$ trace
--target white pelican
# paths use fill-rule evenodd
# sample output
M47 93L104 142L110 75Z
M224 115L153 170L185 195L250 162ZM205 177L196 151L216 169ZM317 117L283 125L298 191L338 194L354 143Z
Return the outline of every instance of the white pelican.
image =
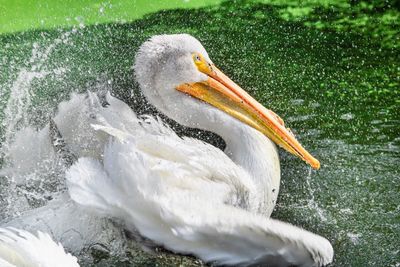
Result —
M135 68L136 77L143 93L150 102L167 116L186 126L213 131L222 137L226 143L225 153L215 147L195 139L179 137L159 120L151 117L140 118L124 103L108 94L103 102L96 94L74 94L68 102L60 103L57 115L54 120L70 153L81 158L67 171L67 186L72 200L83 207L117 219L130 229L175 252L195 255L205 261L222 265L319 266L328 264L333 258L333 249L329 242L324 238L283 222L269 218L276 202L280 181L280 170L278 154L274 142L301 158L315 168L319 168L319 162L303 149L277 115L264 108L214 66L202 45L193 37L182 34L155 36L141 46L136 57ZM106 245L119 231L102 238L104 222L80 211L63 195L58 201L53 200L45 207L32 211L23 217L10 221L7 225L21 226L25 229L44 229L74 252L99 240ZM24 146L16 146L10 155L17 166L13 172L25 172L39 159L54 159L51 145L48 141L49 126L34 135L25 130L16 136L17 144L22 142ZM40 154L34 151L40 143Z
M20 229L12 228L0 228L0 266L3 267L79 267L77 260L77 258L65 252L61 244L54 242L48 234L38 231L36 236L28 232Z
M226 143L225 153L209 144L193 139L179 137L159 120L149 117L139 119L125 103L107 94L107 106L96 104L99 99L91 94L89 123L84 125L84 131L90 131L86 125L90 123L97 132L85 140L93 144L95 152L87 152L87 147L77 146L71 150L83 151L91 157L82 157L67 171L67 184L71 198L77 203L123 222L126 227L175 252L194 255L205 261L222 265L309 266L321 266L330 263L334 257L331 244L324 238L291 225L269 218L277 198L280 181L280 168L278 154L274 142L318 170L320 164L302 147L276 114L265 108L216 68L198 39L186 34L154 36L142 45L137 54L134 68L137 80L144 95L158 110L183 125L211 131L221 136ZM55 119L63 136L70 144L79 139L80 126L70 127L78 122L82 125L82 118L74 115L74 108L64 108L64 115ZM98 144L103 144L107 135L112 137L103 150Z

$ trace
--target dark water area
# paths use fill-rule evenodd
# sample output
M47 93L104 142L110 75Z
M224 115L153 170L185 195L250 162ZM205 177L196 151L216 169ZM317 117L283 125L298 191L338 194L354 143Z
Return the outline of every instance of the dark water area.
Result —
M290 5L272 5L239 1L234 1L211 7L193 10L174 10L157 12L132 23L85 26L79 28L24 32L0 36L0 98L1 146L5 148L19 128L29 125L41 127L54 115L58 103L69 98L70 93L108 89L115 95L131 105L139 114L154 113L155 109L148 105L141 95L133 74L134 55L142 42L155 34L188 33L200 40L217 66L264 105L279 114L307 149L321 161L321 170L313 171L299 160L281 150L282 183L277 206L272 216L319 234L331 241L335 251L335 262L330 266L400 266L400 72L399 23L390 20L390 16L398 18L399 10L386 7L350 16L339 6L329 8L322 6L311 9L306 6L295 9ZM217 136L191 129L184 129L170 122L183 135L198 136L218 146L223 146L223 141ZM131 258L120 265L146 266L163 262L156 258L141 262ZM0 192L3 197L10 181L0 176ZM0 196L0 212L8 203ZM365 14L371 20L367 23L361 23Z

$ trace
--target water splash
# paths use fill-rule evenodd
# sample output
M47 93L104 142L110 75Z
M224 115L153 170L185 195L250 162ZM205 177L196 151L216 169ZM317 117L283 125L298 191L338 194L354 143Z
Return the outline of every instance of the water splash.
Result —
M4 139L0 152L2 152L3 156L6 155L14 139L15 134L18 130L26 127L30 125L29 120L27 116L32 103L32 97L34 93L32 84L37 80L43 79L52 73L57 74L61 74L65 72L65 68L55 68L51 70L48 67L48 60L53 52L59 44L67 44L71 33L75 33L77 31L74 30L62 33L60 37L55 39L49 46L42 46L35 42L32 46L31 56L19 70L17 77L11 86L7 103L4 112L4 119L2 124L5 128Z
M308 168L308 173L306 177L306 185L307 191L309 195L308 202L308 207L314 210L321 220L321 221L326 222L327 222L327 218L324 210L320 207L319 208L318 202L315 201L315 189L311 187L311 183L312 169L310 168Z
M10 82L8 92L2 91L1 95L8 98L3 110L4 116L2 123L3 127L3 141L0 148L0 156L5 160L0 167L0 221L9 225L33 231L42 230L51 234L77 254L81 253L90 262L92 250L95 245L103 247L113 255L124 255L125 237L123 232L109 220L97 217L76 206L65 192L65 171L66 167L55 152L49 137L49 124L37 131L37 125L32 119L32 113L41 113L35 102L35 96L40 95L37 84L42 82L46 85L52 79L62 79L64 74L69 71L69 66L60 61L56 66L51 64L52 57L64 46L70 44L70 35L78 33L75 28L68 32L64 32L57 38L49 40L50 44L46 41L42 44L35 42L26 61L18 68L15 79ZM47 116L53 114L56 107L50 105L45 107ZM40 123L46 123L48 117L44 117ZM103 88L104 82L100 82Z
M52 73L57 78L67 71L65 67L51 66L49 62L53 52L57 51L58 46L68 44L70 35L76 31L62 32L59 37L52 40L50 44L33 43L30 55L26 61L22 63L17 73L15 80L10 83L8 95L3 89L3 95L8 97L3 113L4 117L2 124L4 129L0 149L0 155L4 162L0 166L0 175L4 181L0 190L2 196L0 200L1 206L1 214L0 219L16 217L22 212L34 207L42 206L52 198L52 193L60 190L64 187L59 181L63 172L58 160L53 151L47 138L48 127L37 132L35 125L31 122L30 117L35 111L33 100L37 93L35 84L40 81L45 81Z

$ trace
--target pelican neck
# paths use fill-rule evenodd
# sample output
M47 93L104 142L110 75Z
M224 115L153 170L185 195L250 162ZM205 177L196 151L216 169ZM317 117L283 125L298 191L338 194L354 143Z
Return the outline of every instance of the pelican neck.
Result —
M229 116L224 113L219 112L219 116L221 116L221 120L211 120L211 126L209 120L209 125L213 132L221 136L226 143L226 148L224 152L238 165L249 173L256 185L257 189L257 193L262 195L263 203L261 203L258 209L259 213L269 216L272 212L275 205L279 190L280 180L280 169L279 156L275 144L263 134L238 120Z

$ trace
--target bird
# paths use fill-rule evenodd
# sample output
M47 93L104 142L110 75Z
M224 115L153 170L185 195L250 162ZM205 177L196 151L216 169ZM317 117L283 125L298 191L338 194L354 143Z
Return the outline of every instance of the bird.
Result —
M11 227L0 227L0 266L5 267L79 267L77 258L68 253L66 253L63 247L60 243L55 243L51 237L46 233L38 231L36 235L24 230Z
M25 141L28 146L18 147L18 141L12 155L17 166L24 166L13 171L26 171L26 162L36 162L38 153L33 153L39 142L41 154L54 158L51 149L55 150L68 168L65 175L69 199L64 194L55 202L50 200L51 214L46 211L46 206L28 216L11 221L8 225L25 225L25 219L35 223L34 228L47 229L56 235L57 240L69 240L68 233L76 233L69 228L78 228L79 237L97 238L100 228L92 225L99 221L91 217L92 213L118 222L126 229L140 236L142 240L165 248L176 253L193 255L214 265L251 266L322 266L332 262L334 252L329 240L298 227L270 218L278 196L280 181L280 164L276 144L303 160L316 170L320 167L320 162L303 148L279 116L259 103L215 66L202 44L195 38L187 34L155 35L142 44L136 55L134 66L135 76L144 97L161 113L183 126L211 131L222 137L226 145L224 151L198 139L179 136L157 116L138 116L126 103L108 93L90 92L83 94L73 93L69 100L59 104L57 113L52 122L40 131L21 132L15 139ZM18 240L13 236L22 236L26 245L43 239L44 233L35 238L19 230L3 230L2 245ZM75 239L69 244L70 248L81 248L85 241ZM70 226L68 222L75 219L68 215L79 216L79 223L89 224ZM40 225L44 219L46 228ZM65 200L67 205L59 204Z
M270 218L278 196L281 175L277 145L298 157L315 169L320 169L320 164L298 141L279 116L258 102L214 65L200 41L188 34L165 34L151 37L141 45L135 57L134 67L135 77L144 96L158 111L183 126L210 131L222 137L226 144L224 151L200 140L178 135L157 116L138 116L127 104L108 93L103 99L91 92L86 98L75 94L68 104L61 106L55 122L67 144L74 144L70 148L78 157L66 173L66 182L71 199L81 206L118 221L126 228L175 253L194 255L204 261L217 265L250 266L323 266L332 262L334 253L331 243L325 238L284 222ZM86 122L81 115L75 115L83 109Z

